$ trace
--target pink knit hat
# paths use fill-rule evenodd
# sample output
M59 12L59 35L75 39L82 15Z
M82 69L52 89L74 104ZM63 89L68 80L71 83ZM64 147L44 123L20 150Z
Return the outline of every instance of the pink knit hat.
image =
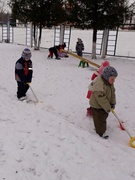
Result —
M105 67L110 65L110 64L107 60L103 62L102 65Z
M107 61L108 60L104 61L98 71L100 75L101 75L105 67L109 66L111 64Z

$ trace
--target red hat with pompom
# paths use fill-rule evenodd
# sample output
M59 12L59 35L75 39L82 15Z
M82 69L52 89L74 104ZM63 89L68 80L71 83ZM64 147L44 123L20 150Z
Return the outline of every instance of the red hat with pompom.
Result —
M101 75L105 67L109 66L111 64L107 61L108 60L104 61L98 71L100 75Z
M103 62L102 65L103 66L105 67L110 65L110 64L107 60Z

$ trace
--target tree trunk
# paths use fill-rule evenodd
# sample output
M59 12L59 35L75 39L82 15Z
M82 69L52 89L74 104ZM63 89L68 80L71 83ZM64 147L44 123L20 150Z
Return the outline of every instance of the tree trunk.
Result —
M96 45L97 33L97 29L95 27L93 30L93 38L92 51L92 59L96 59Z
M37 50L37 28L35 23L34 26L34 50Z
M40 25L39 29L34 23L34 50L40 50L41 40L42 30L42 26Z
M40 49L41 41L42 30L42 26L41 25L39 31L38 44L38 51Z
M101 58L102 56L103 60L106 56L107 45L108 39L109 29L104 29L103 36L102 50Z
M59 41L60 43L58 44L62 45L64 42L64 35L65 25L61 24L63 25L60 25L60 37Z

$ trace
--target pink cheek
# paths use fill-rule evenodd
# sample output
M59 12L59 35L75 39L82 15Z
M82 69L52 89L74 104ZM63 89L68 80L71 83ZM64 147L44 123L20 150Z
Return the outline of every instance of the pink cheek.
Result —
M109 83L112 84L114 83L114 80L110 80Z

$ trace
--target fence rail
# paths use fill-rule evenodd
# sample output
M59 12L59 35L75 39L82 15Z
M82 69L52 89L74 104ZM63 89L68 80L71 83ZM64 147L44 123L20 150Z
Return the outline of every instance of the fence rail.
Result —
M135 30L119 30L117 40L117 44L116 49L115 56L124 57L135 58L135 49L134 51L135 43ZM90 53L91 55L92 49L92 42L93 30L83 30L71 28L71 37L70 41L69 50L75 51L76 42L78 37L82 39L85 47L84 53ZM54 45L54 28L51 29L43 29L42 33L41 46L43 48L48 48ZM25 45L26 45L26 28L25 26L23 27L14 27L14 43ZM2 27L0 24L0 43L2 40Z

